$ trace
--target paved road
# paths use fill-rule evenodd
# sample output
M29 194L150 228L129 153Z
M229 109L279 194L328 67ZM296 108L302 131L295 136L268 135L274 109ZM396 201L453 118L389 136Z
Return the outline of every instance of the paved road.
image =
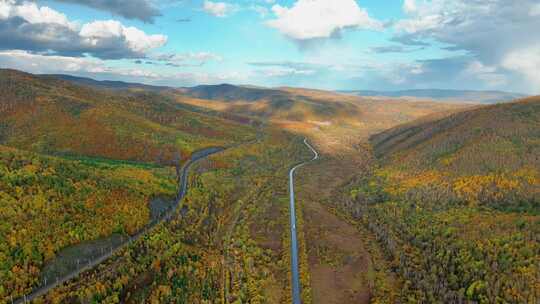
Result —
M304 144L313 152L314 156L310 161L302 163L296 166L290 170L289 175L289 182L290 204L290 216L291 238L291 260L292 282L292 294L293 304L301 304L300 287L298 256L297 236L296 225L295 200L294 187L294 174L297 169L309 163L318 159L319 155L317 151L307 142L307 139L304 139Z
M179 206L180 202L186 194L188 189L188 177L191 166L197 162L213 154L223 151L225 148L218 147L216 148L209 148L202 150L193 153L189 161L186 162L181 169L181 174L179 182L179 190L177 196L175 205L166 211L160 218L153 221L136 234L127 238L121 244L100 256L86 263L76 270L68 274L61 278L57 278L54 282L49 282L35 289L30 293L18 299L12 299L7 304L22 304L27 303L45 294L59 285L76 277L85 271L89 270L102 263L121 249L139 238L160 222L169 220L175 216L175 211ZM185 213L183 209L181 213Z

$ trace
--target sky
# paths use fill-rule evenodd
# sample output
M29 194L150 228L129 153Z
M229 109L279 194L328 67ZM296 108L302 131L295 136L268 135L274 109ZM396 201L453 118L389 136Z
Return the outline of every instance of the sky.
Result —
M540 0L237 0L49 0L41 1L19 0L0 0L0 67L17 69L35 73L62 73L99 79L118 80L176 87L224 83L257 85L270 87L287 86L337 90L467 89L474 90L498 90L540 95Z

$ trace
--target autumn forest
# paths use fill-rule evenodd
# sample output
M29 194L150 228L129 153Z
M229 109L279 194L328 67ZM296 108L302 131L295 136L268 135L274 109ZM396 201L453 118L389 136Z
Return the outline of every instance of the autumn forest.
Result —
M311 143L321 157L296 171L296 218L302 303L540 303L540 97L532 97L488 105L434 101L373 98L325 91L294 88L271 89L226 85L186 88L116 85L58 75L36 75L2 68L0 82L0 303L292 303L291 238L288 170L314 157L303 141Z

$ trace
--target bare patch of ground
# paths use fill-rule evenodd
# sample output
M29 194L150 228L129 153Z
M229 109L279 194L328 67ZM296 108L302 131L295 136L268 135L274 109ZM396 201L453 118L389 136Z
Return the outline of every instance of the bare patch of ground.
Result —
M320 204L314 201L304 201L303 209L304 215L304 231L308 248L309 263L311 271L311 279L313 303L369 303L370 297L369 283L366 276L369 269L369 255L363 246L363 242L355 228L328 211Z
M362 167L362 161L354 158L351 154L338 157L323 155L322 159L301 169L297 176L298 189L297 194L299 205L303 213L304 222L302 227L306 243L311 280L312 299L314 304L351 303L369 303L371 298L373 282L369 275L371 270L371 257L365 246L365 239L354 225L336 215L332 209L336 201L343 197L336 194L342 192L343 187Z

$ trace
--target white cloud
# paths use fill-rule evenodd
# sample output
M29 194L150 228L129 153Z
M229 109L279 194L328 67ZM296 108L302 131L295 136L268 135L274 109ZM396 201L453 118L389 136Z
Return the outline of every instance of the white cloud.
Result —
M214 2L206 0L205 0L203 6L204 11L217 17L225 17L233 10L234 6L230 4L223 2Z
M378 30L383 28L380 22L370 18L366 10L360 7L355 0L299 0L290 8L284 7L280 5L275 5L271 8L277 18L267 22L268 26L275 28L288 37L297 40L302 41L321 38L329 38L340 34L342 30L350 28L355 29L363 29Z
M167 41L167 37L163 35L149 35L134 27L126 27L116 20L96 21L80 25L71 21L63 14L48 7L40 6L32 2L19 2L8 0L3 0L0 4L0 50L17 49L38 52L47 52L58 55L82 56L89 55L104 59L137 58L145 57L150 50L163 46Z
M71 29L76 30L78 26L76 22L70 22L65 15L47 7L38 7L35 3L25 2L19 4L13 0L2 0L0 3L0 19L7 19L11 17L19 17L24 19L31 24L38 24L43 23L60 25Z
M416 11L417 9L416 0L405 0L403 6L403 10L407 13L412 13Z
M99 39L100 38L106 38L119 37L123 36L123 31L124 27L117 21L110 20L108 21L96 21L89 23L85 24L82 28L79 33L82 37Z
M408 17L395 23L395 28L397 35L393 40L397 42L431 43L438 42L441 47L450 51L461 51L466 53L471 64L465 67L462 72L471 75L476 72L476 78L483 80L488 86L498 86L505 90L508 83L517 83L516 74L521 74L529 83L538 84L538 74L535 64L539 56L537 50L534 46L540 45L540 35L535 34L540 27L540 5L537 0L522 0L518 1L496 0L415 0L404 1L403 10ZM540 86L536 85L532 92L540 92ZM527 67L527 59L530 63Z
M25 2L18 4L13 0L3 0L0 4L0 19L6 19L10 17L20 17L32 24L45 23L62 25L74 30L77 28L77 23L69 21L65 15L45 6L39 8L35 3Z
M98 73L105 72L106 68L100 60L88 58L59 56L48 56L35 54L25 51L13 50L11 51L0 51L0 62L2 67L17 69L35 73L80 72L85 71Z
M108 66L105 61L93 58L79 57L56 56L35 54L25 51L0 51L0 66L4 68L9 68L16 69L38 74L61 74L65 73L69 74L98 79L117 80L139 82L153 84L175 86L188 86L200 84L217 84L225 82L234 83L240 83L248 81L250 73L226 72L222 72L218 74L184 72L180 73L163 71L157 72L151 70L140 68L125 68Z
M138 53L145 53L151 49L157 48L163 46L167 41L167 37L163 35L148 35L142 31L134 27L125 27L120 22L113 20L109 20L107 21L95 21L90 23L84 24L79 34L80 36L89 40L92 45L98 45L100 39L106 39L110 38L121 39L125 41L130 49Z
M104 62L98 59L77 57L57 56L49 56L30 53L26 51L0 51L0 64L4 67L22 70L33 73L64 73L87 74L87 73L96 74L149 78L158 78L158 74L153 72L140 69L110 67L106 66Z
M155 18L162 15L156 6L157 1L151 0L55 0L57 1L77 4L87 6L95 9L113 13L113 14L122 16L128 19L137 19L144 22L153 23Z
M540 43L540 35L531 35L529 31L540 28L540 19L530 15L538 5L538 0L524 0L520 1L494 0L487 1L479 0L441 0L423 1L416 0L412 11L404 4L404 10L408 17L396 23L395 28L399 35L403 35L416 41L435 40L451 46L450 50L465 50L481 57L481 61L497 61L504 57L508 51L533 44Z
M535 5L530 9L529 14L531 16L535 17L540 16L540 3L539 3Z
M489 86L492 87L496 87L501 86L506 84L507 82L506 76L503 74L498 72L498 68L494 66L487 66L483 64L477 60L473 60L475 61L470 62L464 71L464 73L472 77L476 77L477 79L481 80Z
M396 29L404 31L408 33L416 33L420 31L434 29L438 27L443 21L443 17L440 15L428 15L426 16L422 16L421 18L417 18L408 20L404 20L397 23Z
M540 93L540 44L524 49L522 49L511 52L504 58L502 62L502 66L507 69L520 73L526 76L527 80L529 83L531 91L537 94Z

